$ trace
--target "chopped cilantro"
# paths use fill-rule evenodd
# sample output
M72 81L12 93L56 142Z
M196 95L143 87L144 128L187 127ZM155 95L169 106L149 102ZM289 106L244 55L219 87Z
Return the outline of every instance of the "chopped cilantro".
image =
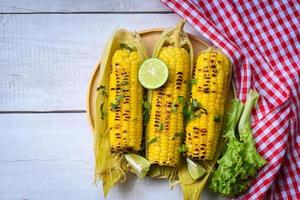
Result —
M197 84L198 80L196 79L190 79L189 82L190 86L191 85Z
M178 99L179 104L184 104L184 97L183 96L179 96L177 97Z
M117 96L116 100L119 104L120 102L124 97L124 95L117 95Z
M192 111L194 111L198 110L201 106L199 102L195 99L192 99L191 103L191 107Z
M112 111L116 110L119 104L115 103L111 103L110 106Z
M188 87L190 91L192 87L192 86L196 84L197 84L198 80L196 79L190 79L188 83Z
M178 112L178 108L177 108L176 104L172 104L171 111L171 112L175 113Z
M193 113L190 108L186 105L185 107L184 105L182 112L183 112L183 116L186 123L187 122L193 119Z
M148 101L144 101L142 102L143 104L143 109L144 107L143 112L143 122L144 126L146 126L150 118L150 111L151 105Z
M131 47L130 48L127 44L123 43L120 43L120 47L123 49L125 49L131 52L134 51L135 51L135 49Z
M177 137L184 138L185 134L182 130L181 132L178 132L174 135Z
M160 123L159 126L158 130L161 131L163 131L165 128L165 124L164 123Z
M128 85L130 83L128 81L124 81L120 84L123 86Z
M143 101L143 105L144 109L150 109L151 105L148 101Z
M185 122L187 122L193 119L200 117L202 113L203 110L205 114L207 114L207 110L204 108L202 106L196 99L192 99L191 101L187 102L185 106L183 108L183 114Z
M187 148L185 144L182 144L182 145L177 148L177 149L179 153L183 153L187 151Z
M103 102L100 106L100 110L101 118L103 121L104 119L107 114L106 110L105 112L104 109L104 104Z
M221 116L219 115L215 115L214 118L214 122L218 123L221 122Z
M158 137L155 137L151 139L148 143L149 146L151 144L158 141Z
M119 106L121 101L124 97L124 95L117 95L116 100L115 102L110 104L111 110L113 110L113 111L117 109L118 105Z
M106 86L100 85L101 86L97 87L97 91L101 91L101 93L103 97L108 97L108 95L106 91Z

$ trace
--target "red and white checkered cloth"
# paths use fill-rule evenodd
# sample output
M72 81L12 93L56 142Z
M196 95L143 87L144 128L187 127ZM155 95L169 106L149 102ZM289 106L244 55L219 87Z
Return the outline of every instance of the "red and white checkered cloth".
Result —
M268 0L259 1L237 0L232 1L220 0L216 1L208 0L161 0L165 4L182 17L186 19L191 25L225 53L231 60L234 65L233 74L237 90L238 97L244 101L250 88L256 89L261 95L253 115L253 131L258 151L268 162L253 181L250 189L238 198L245 199L300 199L300 121L300 7L300 3L295 0L278 1Z

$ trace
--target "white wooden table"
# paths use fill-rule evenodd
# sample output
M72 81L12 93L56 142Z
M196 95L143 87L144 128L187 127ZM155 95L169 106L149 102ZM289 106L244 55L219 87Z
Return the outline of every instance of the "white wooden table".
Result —
M103 199L102 187L93 185L93 178L94 162L92 148L93 142L86 115L86 97L88 81L93 70L100 57L105 41L116 28L121 27L133 30L142 30L148 28L173 26L179 20L178 16L172 13L162 4L157 0L31 0L0 0L0 169L0 200L22 200L47 199L51 200L86 199ZM166 181L155 181L147 179L136 184L136 179L129 177L129 184L123 184L113 189L107 199L157 199L182 199L181 191L178 186L171 192ZM212 194L204 192L203 199L212 198ZM187 31L197 34L191 27L187 26Z

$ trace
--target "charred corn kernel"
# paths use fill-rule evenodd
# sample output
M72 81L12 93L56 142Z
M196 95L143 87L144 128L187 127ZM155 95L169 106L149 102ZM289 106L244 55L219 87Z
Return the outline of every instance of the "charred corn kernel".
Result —
M193 79L196 80L191 89L191 99L195 99L201 104L201 114L187 123L186 130L187 135L185 142L188 150L187 153L188 157L199 160L209 160L213 159L219 139L220 130L222 125L222 120L224 113L226 99L230 80L231 66L229 59L224 55L215 49L211 49L206 52L201 53L198 58L193 74Z
M131 51L124 49L116 51L113 56L110 72L109 87L109 103L108 122L110 138L110 146L112 151L124 151L131 150L136 151L140 150L142 135L142 99L143 91L142 87L139 83L137 77L140 61L139 54L135 51Z
M180 146L181 138L176 134L184 131L183 126L183 116L181 111L184 104L178 101L179 97L185 97L187 93L187 82L189 78L190 68L190 58L188 52L183 48L168 46L170 47L163 47L159 53L159 59L166 63L169 69L169 78L166 84L162 87L156 90L153 90L152 98L151 102L152 102L150 114L150 119L147 127L148 135L148 149L147 156L150 162L155 163L161 166L174 166L178 165L180 155L177 149Z

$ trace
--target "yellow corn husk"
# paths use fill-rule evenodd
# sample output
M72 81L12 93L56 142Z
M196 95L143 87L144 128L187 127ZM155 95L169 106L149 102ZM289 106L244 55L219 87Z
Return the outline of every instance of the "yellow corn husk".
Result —
M181 111L184 103L179 101L181 98L185 98L187 95L188 82L190 74L191 62L193 53L191 44L186 34L183 30L184 21L181 21L174 29L165 31L156 45L153 56L157 57L166 63L169 69L169 78L166 84L157 90L150 90L148 94L151 105L149 122L147 126L147 135L146 139L148 144L146 153L149 161L160 166L164 166L164 170L153 170L157 172L163 172L169 177L171 173L167 171L165 166L169 167L174 167L178 166L180 158L180 154L177 150L181 143L180 133L184 133L183 120L183 116ZM165 177L162 173L160 177ZM160 176L156 173L157 176Z
M194 83L191 90L191 100L195 100L199 102L201 106L201 111L199 116L189 121L186 128L186 136L187 156L193 159L200 160L212 160L214 156L217 147L222 124L227 96L231 71L231 65L229 59L219 51L211 47L210 49L199 54L193 74Z
M122 70L130 71L131 76L129 76L128 84L122 84L132 87L129 89L136 89L136 91L141 91L141 87L139 87L136 74L140 63L146 59L146 49L139 35L125 30L117 30L107 43L102 57L100 66L99 83L100 88L97 92L97 96L95 117L94 147L95 161L95 182L102 180L104 195L106 196L111 188L117 183L125 180L125 174L130 170L123 155L123 151L131 150L136 151L140 149L142 130L138 128L136 130L133 134L129 133L127 138L124 131L121 126L119 130L123 130L121 137L126 138L126 142L123 141L122 145L118 146L118 138L116 137L116 126L120 126L114 122L116 120L108 120L108 118L116 119L116 110L121 111L122 119L127 121L129 123L124 123L128 129L127 131L133 130L132 127L131 122L137 120L142 120L139 118L142 108L142 103L138 104L139 98L137 94L133 95L130 91L128 92L124 91L122 86L122 92L120 95L124 96L115 107L114 111L110 110L112 107L111 103L115 100L117 93L110 89L116 86L113 80L116 79L116 63L121 59ZM128 107L136 110L136 112L128 118L128 114L127 114ZM126 81L126 77L121 74L124 82ZM124 58L120 58L120 55L126 55ZM132 108L132 105L136 105L136 108ZM112 148L115 152L111 151ZM133 116L137 119L131 117Z

